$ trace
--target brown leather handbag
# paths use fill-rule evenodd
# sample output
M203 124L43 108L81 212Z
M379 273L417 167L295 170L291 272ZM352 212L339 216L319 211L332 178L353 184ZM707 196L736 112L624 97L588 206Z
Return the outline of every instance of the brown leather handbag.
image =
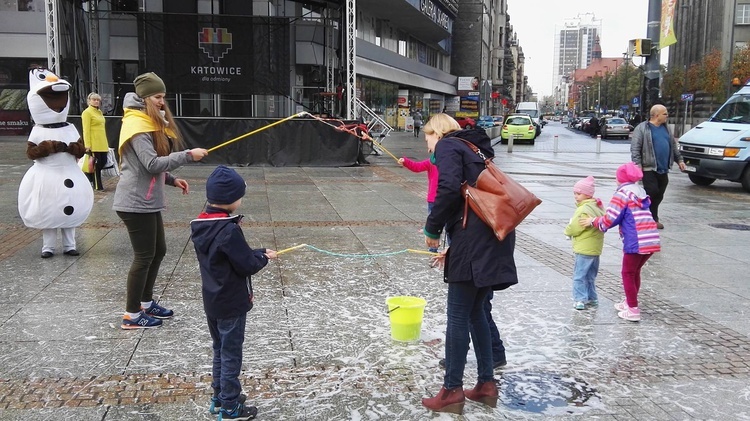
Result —
M523 221L542 201L532 193L507 175L496 166L491 158L486 158L477 146L465 140L461 139L465 143L484 160L485 168L478 177L474 187L465 182L460 186L465 200L463 223L463 228L466 228L469 206L481 220L492 229L496 237L501 241Z

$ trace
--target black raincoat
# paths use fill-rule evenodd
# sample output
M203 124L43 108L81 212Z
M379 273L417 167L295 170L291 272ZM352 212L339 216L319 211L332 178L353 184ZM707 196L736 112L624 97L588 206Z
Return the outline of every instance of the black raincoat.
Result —
M433 235L440 234L445 226L451 240L451 245L447 253L444 274L444 282L473 282L476 287L491 286L494 291L504 289L518 282L517 273L514 259L515 231L509 233L503 241L499 241L489 227L469 208L466 229L462 228L464 205L464 199L461 193L461 184L466 181L473 186L485 166L483 160L460 139L466 140L476 145L486 157L494 157L490 139L482 129L470 129L449 133L436 144L435 157L439 173L437 194L432 210L427 219L424 231Z

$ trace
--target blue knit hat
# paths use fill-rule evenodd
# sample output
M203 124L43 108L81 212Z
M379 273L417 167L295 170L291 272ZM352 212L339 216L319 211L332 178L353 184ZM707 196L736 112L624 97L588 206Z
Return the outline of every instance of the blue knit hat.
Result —
M233 203L245 195L246 187L246 183L238 173L232 169L221 165L214 170L208 178L206 184L206 196L209 203L219 205L227 205Z

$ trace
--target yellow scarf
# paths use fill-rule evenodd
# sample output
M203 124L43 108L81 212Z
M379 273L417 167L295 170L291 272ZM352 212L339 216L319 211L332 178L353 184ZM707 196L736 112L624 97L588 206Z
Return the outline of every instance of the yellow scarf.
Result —
M119 138L118 153L121 157L124 145L136 134L154 132L158 129L147 114L139 110L126 108L124 114ZM174 139L175 134L170 128L166 128L165 133Z

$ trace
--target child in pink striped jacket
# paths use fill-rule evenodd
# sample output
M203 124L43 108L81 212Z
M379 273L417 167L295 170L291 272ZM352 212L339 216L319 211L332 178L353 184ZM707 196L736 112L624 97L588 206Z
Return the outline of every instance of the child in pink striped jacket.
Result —
M629 321L640 321L640 311L638 305L638 294L641 282L641 269L653 253L660 251L660 239L656 223L649 209L651 201L643 188L635 183L643 178L642 170L635 164L631 162L622 165L617 169L616 177L619 184L615 193L605 211L605 215L594 218L589 217L580 219L581 226L593 226L604 232L614 226L619 226L619 231L623 244L622 279L626 299L619 303L615 304L619 317Z

